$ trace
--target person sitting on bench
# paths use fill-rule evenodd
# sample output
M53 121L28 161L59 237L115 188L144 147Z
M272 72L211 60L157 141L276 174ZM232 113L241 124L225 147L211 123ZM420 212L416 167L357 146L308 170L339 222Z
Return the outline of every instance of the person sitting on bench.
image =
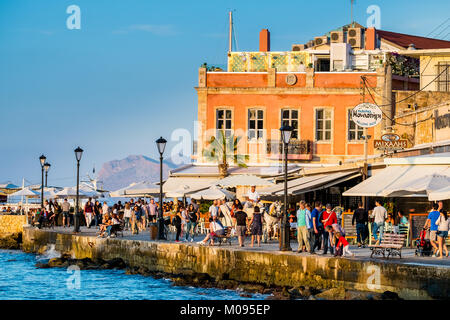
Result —
M120 221L117 214L113 213L112 215L111 224L106 227L107 238L110 238L111 236L111 232L120 225Z
M207 235L204 240L197 242L199 244L204 245L206 244L209 239L210 241L210 245L214 245L214 237L218 236L222 236L225 234L225 230L223 226L216 216L213 216L212 219L213 219L210 223L210 231Z

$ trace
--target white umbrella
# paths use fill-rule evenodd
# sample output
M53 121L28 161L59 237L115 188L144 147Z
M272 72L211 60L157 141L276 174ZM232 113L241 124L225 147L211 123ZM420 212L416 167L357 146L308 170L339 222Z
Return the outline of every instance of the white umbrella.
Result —
M14 193L8 195L8 197L12 197L21 196L29 197L40 196L40 193L39 193L28 188L25 188L21 190Z
M213 186L208 189L191 194L190 198L195 199L212 200L223 199L227 198L228 199L234 199L236 195L232 192L222 189L221 189L216 186Z
M124 188L119 189L110 193L111 198L112 197L117 197L136 196L155 195L159 195L160 189L157 185L152 183L143 181L138 183L133 183L128 186Z
M240 186L270 186L275 184L265 179L263 179L257 176L251 175L233 175L222 179L217 182L217 184L221 186L221 187L228 188Z
M62 198L72 198L76 197L76 187L65 187L64 189L56 193L55 196ZM88 198L90 197L95 198L100 196L101 195L97 192L92 190L86 190L86 188L82 188L80 185L79 192L79 197L82 198Z
M185 185L183 185L176 189L175 190L166 192L165 195L166 197L173 198L185 197L189 192L193 192L196 190L192 190L189 186Z

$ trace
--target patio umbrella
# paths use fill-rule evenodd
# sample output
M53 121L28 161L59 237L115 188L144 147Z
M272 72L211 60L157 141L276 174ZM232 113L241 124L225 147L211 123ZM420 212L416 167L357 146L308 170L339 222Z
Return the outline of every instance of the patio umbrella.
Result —
M56 197L65 198L75 198L76 196L76 187L65 187L64 189L60 191L55 194ZM99 192L87 190L83 188L79 187L79 197L82 198L90 198L88 197L96 198L100 196Z
M236 195L232 192L228 191L224 189L221 189L216 186L213 186L208 189L191 194L191 198L193 199L204 200L209 200L226 199L224 198L230 199L234 199Z
M160 189L158 185L148 182L143 181L138 183L133 183L128 186L124 188L119 189L110 193L111 198L112 197L119 197L134 196L159 195L159 193Z
M240 186L270 186L275 184L267 180L254 175L233 175L222 179L217 182L218 185L225 188L230 188Z
M184 185L172 191L169 191L165 193L166 197L173 198L185 197L189 192L193 192L196 190L192 190L189 186L185 185Z
M8 195L8 197L19 197L23 196L28 197L33 197L40 196L40 193L39 193L28 188L24 188L21 190Z

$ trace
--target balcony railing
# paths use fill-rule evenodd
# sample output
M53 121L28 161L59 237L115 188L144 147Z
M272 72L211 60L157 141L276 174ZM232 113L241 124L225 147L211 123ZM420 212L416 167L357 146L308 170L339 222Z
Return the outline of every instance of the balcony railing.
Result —
M312 141L308 140L291 140L288 146L288 159L293 160L312 160L313 154ZM283 159L283 145L282 141L278 140L267 140L267 148L266 150L269 158L276 159Z
M309 53L304 51L288 51L286 52L231 52L228 56L228 72L267 72L269 67L276 68L278 72L305 72L305 68L311 63Z

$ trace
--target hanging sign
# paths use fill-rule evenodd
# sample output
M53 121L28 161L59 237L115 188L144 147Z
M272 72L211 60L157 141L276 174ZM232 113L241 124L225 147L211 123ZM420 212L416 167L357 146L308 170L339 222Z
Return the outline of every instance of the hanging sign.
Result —
M377 105L369 103L361 103L352 109L351 116L356 125L366 128L374 127L380 123L382 119L382 111Z
M374 148L384 150L398 150L402 149L407 148L407 140L405 139L401 139L399 135L391 133L389 133L381 136L381 140L374 140Z

